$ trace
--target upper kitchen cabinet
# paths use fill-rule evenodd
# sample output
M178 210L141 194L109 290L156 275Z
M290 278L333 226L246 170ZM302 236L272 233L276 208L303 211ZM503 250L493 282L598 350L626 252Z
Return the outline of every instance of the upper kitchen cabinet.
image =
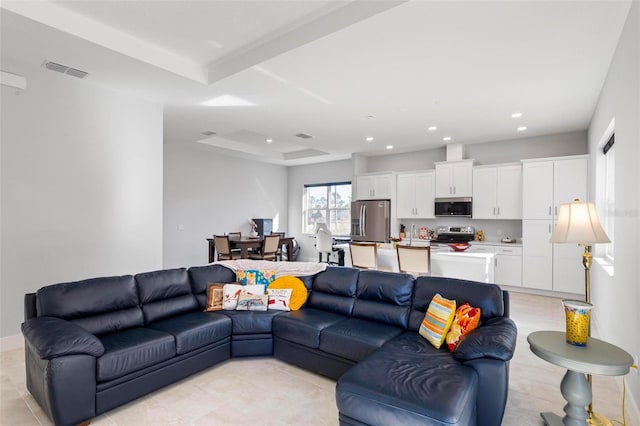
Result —
M523 219L556 219L560 204L571 202L577 198L583 201L587 201L588 156L574 156L569 157L541 160L523 160Z
M473 160L464 160L460 161L451 161L435 163L436 198L461 197L472 197L473 187Z
M424 219L435 218L434 209L435 183L435 171L431 170L430 171L410 173L400 173L397 177L397 189L396 214L398 218L405 218Z
M486 167L488 166L481 166L473 168L473 219L522 219L522 166L518 164Z
M356 200L377 199L393 199L394 195L396 182L394 173L386 173L382 174L370 174L358 175L356 178Z

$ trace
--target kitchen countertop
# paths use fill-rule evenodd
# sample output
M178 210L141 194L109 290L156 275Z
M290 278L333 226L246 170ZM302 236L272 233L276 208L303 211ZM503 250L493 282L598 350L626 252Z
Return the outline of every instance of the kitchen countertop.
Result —
M516 239L516 242L512 243L504 243L500 241L475 241L477 240L470 241L470 244L475 245L480 245L507 246L522 247L522 243L520 239Z

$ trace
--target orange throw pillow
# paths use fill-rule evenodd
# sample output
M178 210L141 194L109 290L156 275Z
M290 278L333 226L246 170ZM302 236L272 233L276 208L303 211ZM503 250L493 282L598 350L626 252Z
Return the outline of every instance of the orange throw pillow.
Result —
M289 302L289 308L293 311L299 310L306 301L308 293L303 281L296 277L292 276L283 276L278 278L277 278L268 285L268 289L292 289L291 296Z
M476 308L469 305L469 303L463 303L456 311L454 320L446 336L446 340L447 346L450 352L453 352L464 336L473 330L478 326L481 315L481 311L480 308Z

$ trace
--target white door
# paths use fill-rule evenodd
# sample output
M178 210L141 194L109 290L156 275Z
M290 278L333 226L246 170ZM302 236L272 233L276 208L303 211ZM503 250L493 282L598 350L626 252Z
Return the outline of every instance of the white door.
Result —
M496 188L497 168L475 168L473 171L473 212L472 217L475 219L494 219L496 216Z
M553 261L553 248L549 240L551 233L552 220L523 220L522 275L522 287L550 290L553 289L552 283L553 275L552 271Z
M436 197L440 198L445 197L452 197L453 195L452 170L453 168L451 164L437 164L436 167L436 176L435 180L436 184Z
M552 219L554 171L554 161L529 162L523 164L523 206L522 215L523 219Z
M373 176L358 176L356 179L356 200L364 200L369 199L373 197Z
M495 282L499 284L515 286L522 286L522 260L521 256L497 254L496 256L495 275Z
M522 167L519 165L515 166L505 166L497 168L496 189L496 206L497 204L496 217L499 219L522 219ZM474 176L474 193L475 195L475 178ZM474 210L476 200L474 195Z
M415 214L415 201L414 199L416 191L415 179L415 175L411 174L401 174L397 176L396 213L398 218L412 218Z
M421 218L435 218L434 204L435 182L435 172L431 171L432 172L421 173L415 175L415 207L416 217Z
M579 294L584 298L585 292L585 275L584 268L582 264L582 255L584 248L574 244L553 244L553 290L563 292Z
M560 204L573 202L576 198L582 201L587 201L587 158L577 158L579 159L557 160L554 163L554 218L557 218L557 216Z
M472 163L466 162L468 163L453 164L452 176L453 192L453 196L458 197L471 197L473 193L473 168Z
M392 180L390 175L377 175L373 177L373 197L383 199L387 198L391 198L391 188Z

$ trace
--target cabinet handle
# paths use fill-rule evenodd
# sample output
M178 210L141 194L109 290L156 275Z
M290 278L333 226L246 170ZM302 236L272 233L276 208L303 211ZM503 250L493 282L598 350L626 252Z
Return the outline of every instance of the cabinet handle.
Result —
M551 207L551 206L549 206L548 215L551 216L551 210L552 212Z
M496 216L496 209L494 206L493 211L493 215Z
M555 211L554 209L555 213L556 218L558 214L558 208L559 207L555 206Z
M454 185L453 189L453 193L455 196L456 192L456 188Z
M497 214L499 217L500 213L500 207L498 207L497 210Z
M498 258L496 257L494 258L495 262L495 267L499 266L498 265Z
M551 224L549 224L548 227L548 232L551 233Z

